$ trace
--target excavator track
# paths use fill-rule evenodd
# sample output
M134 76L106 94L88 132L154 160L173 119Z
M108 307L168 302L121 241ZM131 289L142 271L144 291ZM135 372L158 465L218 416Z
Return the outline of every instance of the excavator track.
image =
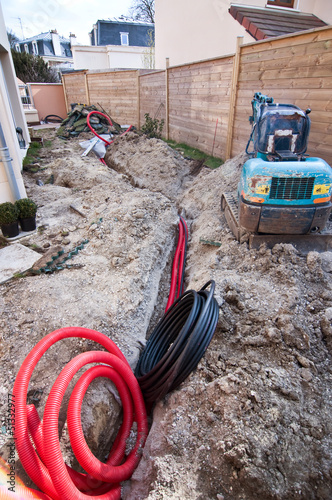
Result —
M305 254L311 251L323 252L332 250L332 233L325 229L320 233L313 233L301 235L280 235L253 233L249 233L239 225L238 206L237 200L233 193L222 193L221 200L221 208L224 213L227 223L237 241L242 242L247 241L250 249L259 249L263 243L270 248L279 243L292 244L300 253Z

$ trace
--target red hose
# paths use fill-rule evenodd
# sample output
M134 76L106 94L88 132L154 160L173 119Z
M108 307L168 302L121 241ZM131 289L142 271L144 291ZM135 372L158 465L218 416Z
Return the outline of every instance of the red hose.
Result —
M145 406L138 383L127 361L117 346L107 336L93 330L75 327L61 329L51 333L42 339L32 350L22 364L15 381L13 393L15 404L15 437L17 450L23 466L34 483L46 494L54 500L88 499L92 497L103 500L119 500L121 492L120 482L130 478L139 461L148 431ZM93 379L100 376L109 378L115 383L122 401L124 417L123 422L106 464L102 463L90 452L85 441L81 427L80 410L83 398L88 386ZM42 424L34 407L26 404L29 381L36 365L48 348L59 340L71 337L78 337L96 341L109 352L99 351L84 352L73 359L62 369L51 390L46 404ZM70 437L74 451L79 453L79 461L88 474L77 473L65 464L62 457L58 437L58 420L61 403L65 392L71 380L78 370L87 364L96 362L104 365L91 368L79 379L72 394L68 408L67 420ZM124 460L126 441L134 419L137 423L137 434L136 445ZM36 452L30 440L29 434L34 441Z
M169 309L174 302L183 292L183 279L184 269L186 254L186 249L188 237L188 231L186 223L182 217L180 217L180 221L178 227L179 232L177 246L174 257L173 262L172 268L171 283L168 301L166 307L165 312Z
M90 123L90 116L94 114L97 114L102 116L107 119L108 123L109 121L110 126L114 126L110 118L105 114L99 111L91 111L87 116L87 124L90 130L101 140L108 146L113 143L116 139L112 140L113 141L108 141L100 136L93 128ZM123 136L124 135L132 129L132 125L130 125L126 131L119 135L119 137Z
M179 281L177 289L177 298L178 298L183 294L184 290L184 271L186 255L186 250L188 238L188 230L187 225L185 221L181 216L180 218L180 224L182 224L184 233L183 234L181 247L180 258L179 268L178 275L178 281Z

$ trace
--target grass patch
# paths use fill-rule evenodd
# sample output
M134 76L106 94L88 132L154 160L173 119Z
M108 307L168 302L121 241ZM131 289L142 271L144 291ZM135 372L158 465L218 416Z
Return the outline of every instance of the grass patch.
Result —
M177 143L172 140L165 140L166 143L175 150L179 152L186 158L194 160L202 161L204 165L212 169L218 168L222 164L224 163L222 159L207 154L199 150L200 149L193 148L183 143Z
M26 156L23 161L23 168L33 164L34 163L39 159L39 152L43 145L39 142L31 142Z

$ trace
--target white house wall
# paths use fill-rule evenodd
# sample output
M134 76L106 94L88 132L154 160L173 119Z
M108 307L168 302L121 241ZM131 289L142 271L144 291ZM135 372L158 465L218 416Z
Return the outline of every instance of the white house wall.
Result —
M80 46L72 46L72 50L75 70L81 70L85 69L90 70L96 70L120 68L133 69L139 69L144 68L143 56L146 50L146 47L129 47L108 45L106 46Z
M248 34L243 26L230 15L228 11L231 4L254 6L263 8L267 4L266 0L241 0L237 1L225 0L167 0L155 0L155 12L156 68L163 69L166 64L166 58L169 58L170 65L173 66L235 53L236 49L236 40L238 36L244 36L243 43L249 43L255 40ZM295 0L294 7L303 12L314 14L328 24L332 24L332 17L331 0Z
M147 49L146 47L137 47L129 46L131 47L117 46L119 47L111 46L107 46L107 50L109 63L109 67L112 68L140 69L144 69L144 60L143 56Z
M108 60L107 56L106 47L80 46L72 46L72 50L74 65L75 70L89 69L91 70L108 68Z
M230 2L226 0L207 0L203 2L199 0L155 0L155 12L156 68L160 69L165 68L167 57L171 66L192 62L234 53L236 49L236 42L237 36L244 36L244 43L253 41L252 37L246 33L246 31L228 12Z
M327 23L332 25L332 5L331 0L299 0L299 7L302 12L312 13Z
M0 121L12 162L11 162L20 197L26 197L26 193L21 173L22 167L22 161L26 153L26 149L20 149L16 132L16 127L20 127L23 132L23 136L26 142L27 148L29 143L29 134L27 126L16 80L16 76L12 59L3 16L0 4ZM11 190L3 163L0 161L0 203L7 201L15 201L15 195Z

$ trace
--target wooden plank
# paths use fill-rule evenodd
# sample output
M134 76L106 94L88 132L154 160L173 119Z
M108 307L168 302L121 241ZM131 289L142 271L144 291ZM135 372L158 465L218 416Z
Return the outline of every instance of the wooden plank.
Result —
M165 137L167 141L169 138L170 116L169 111L170 101L169 103L170 98L169 87L169 76L170 72L169 67L169 58L166 58L166 62L165 81L165 87L166 91L165 100Z
M86 94L86 102L89 106L90 104L89 87L88 88L87 76L85 72L84 77L84 82Z
M238 85L240 64L241 54L241 45L243 41L243 37L237 37L237 44L236 53L233 62L233 68L231 82L231 96L229 106L229 113L227 133L226 146L226 160L231 157L232 143L234 122L236 101L236 94Z
M306 68L330 66L332 62L332 50L331 52L319 55L317 54L295 57L290 54L287 58L271 59L263 61L259 61L241 65L241 72L244 73L249 72L249 73L272 70L279 69L285 70L286 69L291 69L298 68L303 72L305 67Z
M70 109L69 110L67 95L67 91L66 86L65 79L62 74L61 78L64 92L65 105L67 112L68 113Z
M137 117L136 121L138 130L140 130L140 92L140 82L139 71L137 71Z
M327 27L310 30L303 32L297 32L293 34L283 36L251 43L245 45L244 49L245 53L250 52L258 52L263 49L260 47L264 47L263 51L264 50L268 50L272 48L287 47L293 46L305 43L312 43L318 41L327 41L331 40L332 36L332 30L330 26Z
M323 89L319 88L309 89L306 87L302 89L289 87L283 88L276 83L274 88L273 97L275 102L279 102L283 101L289 103L296 99L298 100L301 99L303 100L308 99L313 100L327 101L331 99L331 89ZM244 102L247 103L253 99L254 93L252 89L249 90L239 87L238 92L238 105L242 105Z
M320 55L327 51L327 52L331 52L331 43L330 40L320 41L309 43L304 43L300 45L286 45L283 47L271 47L268 51L261 45L262 50L255 52L246 52L246 46L243 47L243 52L241 60L241 64L250 64L259 61L275 60L289 57L298 56L306 57L313 54Z
M271 80L267 82L261 81L257 82L249 81L242 81L239 85L239 92L243 90L250 89L253 91L255 88L255 84L260 86L260 89L263 89L267 87L273 89L275 88L286 89L284 90L297 88L302 89L332 89L332 77L318 78L299 78L289 79L281 77L275 80Z
M170 129L176 129L182 133L187 133L211 141L211 146L213 141L215 130L216 120L212 121L208 120L197 123L193 121L182 120L177 120L173 119L170 125ZM225 138L225 130L221 123L218 133L223 135Z

